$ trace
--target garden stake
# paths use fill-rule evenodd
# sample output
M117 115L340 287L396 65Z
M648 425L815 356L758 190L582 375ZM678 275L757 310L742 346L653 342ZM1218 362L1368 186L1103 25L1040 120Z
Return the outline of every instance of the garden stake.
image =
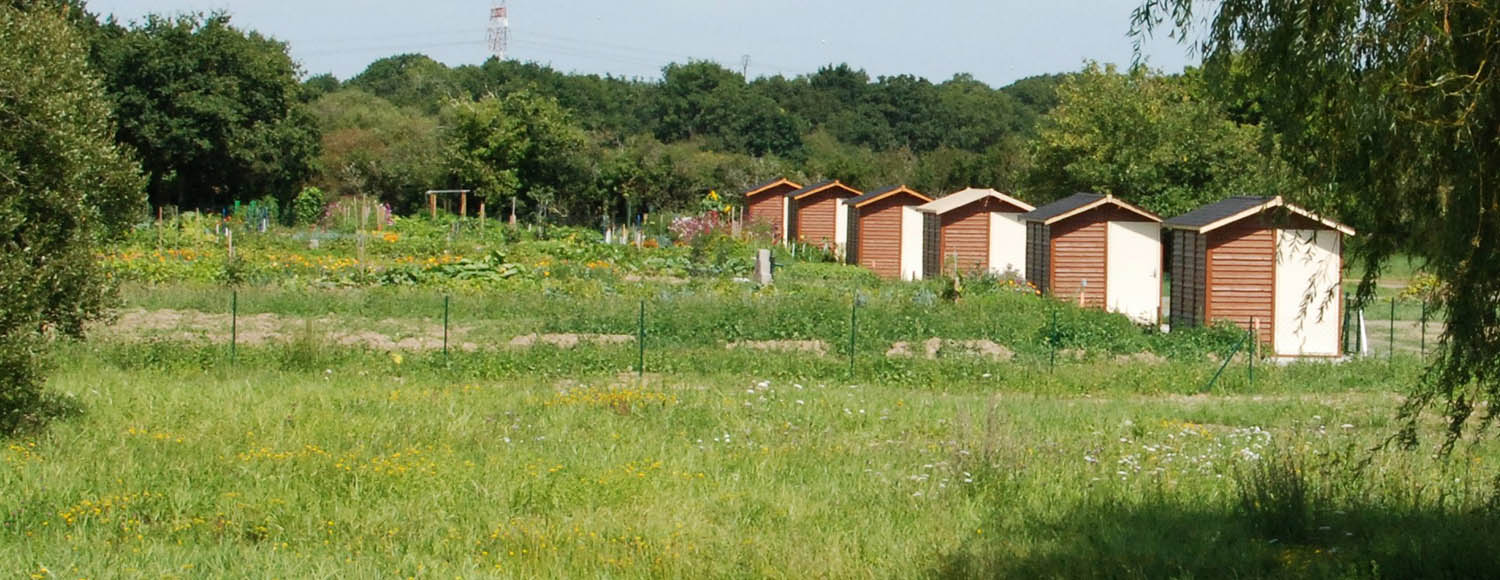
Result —
M644 346L645 328L644 324L645 304L645 299L640 301L638 320L638 379L643 380L644 372Z
M443 352L446 364L448 358L449 310L450 296L445 294L444 299L443 337Z
M1395 330L1394 326L1396 301L1395 297L1390 298L1390 313L1389 330L1388 353L1388 360L1393 360L1394 352L1394 344Z
M1246 339L1250 335L1245 335L1236 345L1232 351L1230 352L1221 366L1211 379L1199 392L1208 392L1216 383L1233 358L1243 347Z
M858 296L856 291L851 298L850 338L849 345L849 376L852 380L855 375L855 365L857 317Z
M234 365L236 360L237 332L237 290L232 290L231 313L231 343L230 347L231 365Z

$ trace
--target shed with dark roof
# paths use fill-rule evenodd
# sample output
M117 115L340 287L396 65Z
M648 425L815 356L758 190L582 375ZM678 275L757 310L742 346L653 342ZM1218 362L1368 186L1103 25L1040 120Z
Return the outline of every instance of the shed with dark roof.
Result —
M967 188L918 207L923 216L923 274L926 279L957 272L971 273L978 272L1001 274L1012 272L1019 277L1025 274L1026 227L1019 216L1036 208L1020 200L992 189Z
M1171 238L1171 289L1169 317L1173 329L1198 326L1225 319L1247 330L1255 329L1257 344L1268 345L1276 356L1340 356L1342 352L1342 237L1355 234L1351 228L1286 203L1281 197L1245 197L1232 197L1163 222Z
M1156 323L1160 318L1161 286L1161 265L1160 218L1149 211L1110 195L1079 193L1045 205L1020 216L1027 228L1026 276L1039 290L1067 300L1124 314L1140 323Z
M913 280L922 277L922 217L915 207L933 201L930 197L902 185L884 189L846 200L849 229L848 262L863 266L886 278Z
M836 180L827 180L785 194L787 205L787 240L791 242L816 245L841 256L847 243L847 225L843 201L858 196L863 193Z
M783 177L753 186L744 192L746 223L754 227L768 227L774 240L780 243L784 238L788 199L785 194L802 188L802 186Z

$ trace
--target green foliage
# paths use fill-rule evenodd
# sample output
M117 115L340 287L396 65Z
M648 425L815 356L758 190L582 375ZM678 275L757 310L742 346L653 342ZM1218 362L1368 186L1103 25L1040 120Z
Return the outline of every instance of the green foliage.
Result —
M327 93L308 106L322 136L317 181L335 195L367 194L375 196L401 210L414 211L426 202L422 192L438 184L443 174L441 137L436 118L410 109L399 108L384 99L356 89Z
M503 96L489 95L477 101L451 100L443 111L448 171L458 185L475 190L480 196L497 202L510 198L518 199L520 208L537 221L545 221L567 215L568 203L591 206L592 170L586 156L590 144L586 134L554 99L519 90ZM566 199L558 199L561 193L572 194Z
M1278 195L1287 191L1284 168L1260 152L1260 130L1228 120L1220 105L1210 98L1195 77L1166 77L1139 67L1124 73L1092 63L1057 86L1058 103L1044 119L1036 145L1035 163L1027 179L1036 197L1050 199L1081 191L1110 192L1169 218L1232 195Z
M1139 36L1162 26L1182 38L1200 37L1209 78L1220 86L1254 86L1261 124L1280 146L1283 159L1313 186L1295 193L1291 201L1342 218L1362 234L1350 245L1352 260L1364 269L1358 297L1365 302L1375 295L1377 280L1393 257L1406 250L1422 261L1437 280L1436 308L1447 313L1448 322L1433 373L1415 386L1403 414L1407 419L1404 442L1413 444L1425 411L1435 407L1449 418L1448 446L1453 445L1476 410L1500 403L1500 221L1491 218L1499 204L1500 141L1493 134L1500 121L1500 82L1493 64L1500 61L1500 20L1491 4L1482 2L1366 3L1353 0L1215 4L1208 14L1194 13L1199 4L1186 0L1147 0L1135 11L1132 25ZM1485 411L1477 422L1488 427L1499 414Z
M323 191L316 187L304 187L293 200L291 206L294 225L313 225L318 223L322 216L327 203L326 197Z
M136 150L150 179L148 190L152 203L188 207L223 206L235 200L269 195L288 200L311 172L318 145L315 127L299 103L298 71L284 43L233 27L227 14L150 16L142 23L128 28L109 22L96 41L94 61L114 102L114 117L120 121L119 140Z
M43 402L41 356L46 347L46 333L81 336L86 322L100 317L113 298L112 287L93 255L100 243L116 238L142 215L140 169L114 144L108 102L100 98L101 86L88 70L84 46L78 33L52 11L23 11L8 3L0 4L0 294L5 297L0 309L0 435L34 420Z

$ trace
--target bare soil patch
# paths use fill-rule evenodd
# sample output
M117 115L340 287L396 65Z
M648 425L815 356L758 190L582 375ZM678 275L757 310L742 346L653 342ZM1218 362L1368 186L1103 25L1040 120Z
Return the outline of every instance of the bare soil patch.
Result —
M829 349L828 344L820 340L769 340L765 341L737 341L726 344L726 348L730 350L745 349L776 352L801 352L814 354L820 356L825 356Z
M979 356L1002 362L1010 361L1014 356L1014 352L1004 346L989 340L967 340L943 339L934 337L920 343L898 342L893 344L886 354L888 358L917 357L916 347L920 347L922 356L930 360L935 359L941 354L946 356L953 355Z

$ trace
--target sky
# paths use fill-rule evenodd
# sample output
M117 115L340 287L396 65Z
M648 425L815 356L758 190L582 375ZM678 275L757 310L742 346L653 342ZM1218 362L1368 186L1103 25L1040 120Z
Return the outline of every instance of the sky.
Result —
M562 71L657 79L664 64L692 59L714 60L738 71L747 55L749 77L808 74L827 64L845 62L874 76L912 74L940 82L964 72L997 88L1027 76L1076 70L1087 60L1127 65L1134 59L1134 42L1128 35L1131 12L1143 0L869 0L859 3L822 0L509 0L510 32L508 58L547 64ZM330 73L348 80L380 57L420 52L451 66L481 63L491 55L485 37L492 0L88 0L89 11L131 22L147 14L222 10L232 14L232 23L285 41L306 74ZM1185 46L1163 36L1147 40L1142 51L1150 66L1173 73L1196 61Z

